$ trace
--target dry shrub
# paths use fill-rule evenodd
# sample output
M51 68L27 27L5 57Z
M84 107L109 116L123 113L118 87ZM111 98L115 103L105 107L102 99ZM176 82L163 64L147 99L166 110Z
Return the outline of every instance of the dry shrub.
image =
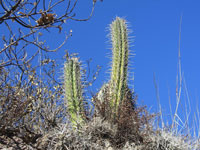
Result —
M112 129L107 126L108 124L104 122L103 124L101 118L94 118L94 119L84 126L80 129L74 130L72 130L71 125L70 123L65 124L61 124L57 127L48 132L47 134L38 140L39 145L37 146L41 149L56 150L61 150L59 149L66 150L80 150L78 149L85 150L101 150L105 148L105 142L106 136L109 136L110 132L112 135Z
M153 115L148 114L148 113L145 106L141 107L136 107L136 103L137 97L133 97L133 94L128 89L127 92L126 97L121 104L120 108L119 109L119 115L116 120L111 120L112 111L109 104L110 97L108 87L105 87L102 92L104 93L103 97L104 99L103 101L99 99L99 95L95 96L93 99L96 108L94 116L96 117L100 117L103 121L107 121L110 125L111 126L115 126L116 129L112 132L107 131L99 125L98 129L105 134L99 134L98 137L102 139L106 139L110 141L111 144L114 149L122 149L126 144L127 143L134 143L134 145L139 145L144 144L148 141L149 141L148 133L153 132L153 129L150 123L150 121L155 117L154 113Z

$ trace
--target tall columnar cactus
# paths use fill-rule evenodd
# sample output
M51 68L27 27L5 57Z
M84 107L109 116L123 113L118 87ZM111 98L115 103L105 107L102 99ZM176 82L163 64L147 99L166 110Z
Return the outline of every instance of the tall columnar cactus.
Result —
M127 89L127 78L128 74L127 73L128 69L129 49L129 45L128 32L127 25L125 20L118 17L111 23L110 28L110 32L112 44L112 62L111 71L110 90L111 98L110 103L112 111L113 116L114 118L119 115L118 114L120 107L120 105L124 99L126 95Z
M66 63L64 65L64 82L65 96L65 100L67 104L67 106L68 112L70 116L70 120L75 128L76 127L77 127L83 123L84 118L83 113L84 115L83 97L83 87L81 77L81 65L77 57L71 57L73 58L68 58Z

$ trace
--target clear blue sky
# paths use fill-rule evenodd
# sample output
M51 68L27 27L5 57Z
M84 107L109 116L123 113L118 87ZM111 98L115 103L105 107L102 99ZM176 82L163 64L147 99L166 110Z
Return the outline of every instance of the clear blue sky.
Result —
M130 50L136 54L135 59L132 59L132 72L134 72L135 78L134 83L135 91L138 96L138 102L146 105L154 111L157 109L156 92L154 85L153 74L155 73L159 89L160 101L165 113L169 114L169 97L170 95L173 106L175 105L176 80L178 56L179 28L181 14L183 15L182 22L181 45L181 54L182 68L189 93L189 97L192 103L192 110L196 109L200 94L200 35L200 0L195 0L190 1L182 0L109 0L105 0L97 3L93 17L87 22L68 21L62 32L73 30L73 35L64 47L56 53L52 53L52 58L59 58L64 55L64 50L66 49L71 53L78 53L83 63L92 57L91 68L94 69L97 64L103 67L97 80L93 86L93 92L100 88L103 83L109 79L109 75L108 70L110 61L108 57L111 52L109 48L111 48L108 37L108 27L112 20L117 16L125 18L129 22L130 28L133 32L130 36L135 36L133 44L134 46ZM89 14L92 4L92 0L84 1L80 1L77 8L77 17L85 17ZM53 47L55 46L56 42L64 37L62 34L56 34L49 33L47 41ZM184 93L181 100L185 100L185 94Z

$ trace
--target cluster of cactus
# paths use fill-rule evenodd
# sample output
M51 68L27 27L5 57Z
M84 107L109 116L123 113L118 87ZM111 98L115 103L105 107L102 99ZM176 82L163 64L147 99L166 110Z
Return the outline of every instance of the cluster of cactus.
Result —
M104 91L108 94L109 100L108 104L111 110L111 118L115 120L115 119L119 114L123 101L127 95L130 90L128 87L128 71L129 49L129 44L127 24L125 20L121 18L117 17L110 25L110 33L112 44L112 53L111 77L110 81L103 86L97 95L99 99L103 102L105 98ZM81 64L76 57L72 57L74 58L69 58L65 64L65 71L64 75L65 83L65 98L67 102L68 106L68 111L70 115L71 121L76 127L78 122L84 122L84 117L82 114L84 113L83 100L83 86L81 80Z

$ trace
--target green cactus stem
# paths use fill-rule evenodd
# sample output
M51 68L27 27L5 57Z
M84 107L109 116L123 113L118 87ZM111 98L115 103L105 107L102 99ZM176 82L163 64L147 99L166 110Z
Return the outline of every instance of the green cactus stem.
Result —
M65 98L67 105L68 112L70 116L70 120L73 126L77 128L78 126L82 124L84 120L83 116L84 112L83 99L83 87L81 79L81 65L77 57L71 57L73 58L68 58L67 62L64 65L64 84L65 94Z
M117 115L118 116L119 107L126 95L127 89L127 77L129 53L129 49L128 32L127 25L125 20L118 17L116 17L116 19L112 22L110 26L112 46L112 58L111 71L110 90L111 98L110 103L113 114L112 112L114 119Z

